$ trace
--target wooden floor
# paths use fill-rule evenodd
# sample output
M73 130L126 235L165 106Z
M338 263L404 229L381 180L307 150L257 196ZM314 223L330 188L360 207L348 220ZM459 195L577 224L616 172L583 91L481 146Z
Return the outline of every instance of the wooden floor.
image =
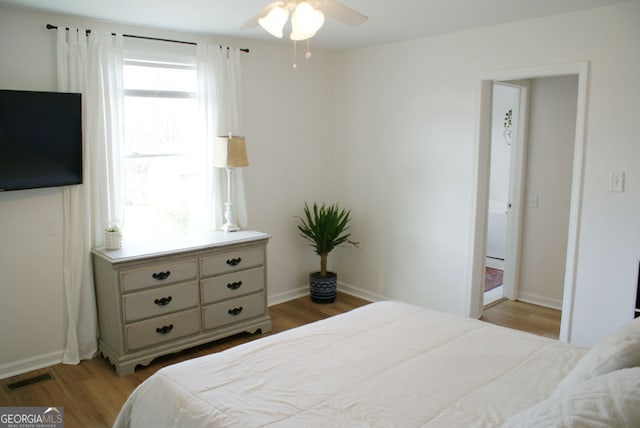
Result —
M561 311L517 301L506 300L485 310L484 311L482 320L495 324L516 329L555 339L559 338Z
M135 387L162 367L198 356L214 353L264 336L242 334L155 360L150 366L138 368L133 375L118 377L113 367L101 358L81 362L77 365L57 365L34 371L0 381L4 385L48 373L54 378L7 392L4 387L0 392L0 406L45 406L64 407L65 427L111 427L121 406ZM365 305L369 302L340 292L335 303L319 305L312 303L308 296L270 307L269 311L273 325L272 334L332 316ZM489 322L546 336L557 338L559 329L559 312L524 303L506 301L486 311L483 319Z

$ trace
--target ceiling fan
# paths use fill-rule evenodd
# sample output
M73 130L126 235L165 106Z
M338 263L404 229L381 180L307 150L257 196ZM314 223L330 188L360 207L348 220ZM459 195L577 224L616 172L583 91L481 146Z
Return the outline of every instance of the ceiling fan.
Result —
M259 25L275 37L282 38L284 27L290 15L291 17L291 29L290 38L295 41L306 40L314 36L324 23L325 15L337 20L349 26L356 26L367 21L368 17L332 0L281 0L270 3L241 27L243 29L251 28Z

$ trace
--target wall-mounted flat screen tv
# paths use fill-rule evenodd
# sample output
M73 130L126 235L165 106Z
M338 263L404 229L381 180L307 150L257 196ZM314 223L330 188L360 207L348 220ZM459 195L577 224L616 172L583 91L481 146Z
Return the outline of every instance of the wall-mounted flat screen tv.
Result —
M82 128L81 95L76 93L0 90L0 192L15 190L81 184L83 179Z

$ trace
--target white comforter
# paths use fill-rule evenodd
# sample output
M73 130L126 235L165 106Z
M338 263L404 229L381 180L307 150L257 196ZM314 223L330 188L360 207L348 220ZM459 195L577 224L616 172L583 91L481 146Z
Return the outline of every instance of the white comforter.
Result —
M124 405L115 423L115 427L207 427L222 426L245 427L466 427L488 427L500 425L511 415L547 398L559 382L584 354L583 349L544 338L496 326L476 320L462 318L396 302L378 302L348 313L241 345L223 352L187 361L160 370L137 388Z

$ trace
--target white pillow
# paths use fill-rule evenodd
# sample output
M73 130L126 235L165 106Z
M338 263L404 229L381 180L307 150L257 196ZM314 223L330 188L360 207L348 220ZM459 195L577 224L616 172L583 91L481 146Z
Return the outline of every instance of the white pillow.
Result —
M554 395L565 393L583 382L596 376L608 373L619 369L631 367L640 366L640 318L637 318L611 333L595 345L582 357L578 363L559 384Z
M565 394L549 398L513 416L502 426L503 428L550 427L577 428L640 427L640 367L615 371L590 379Z

